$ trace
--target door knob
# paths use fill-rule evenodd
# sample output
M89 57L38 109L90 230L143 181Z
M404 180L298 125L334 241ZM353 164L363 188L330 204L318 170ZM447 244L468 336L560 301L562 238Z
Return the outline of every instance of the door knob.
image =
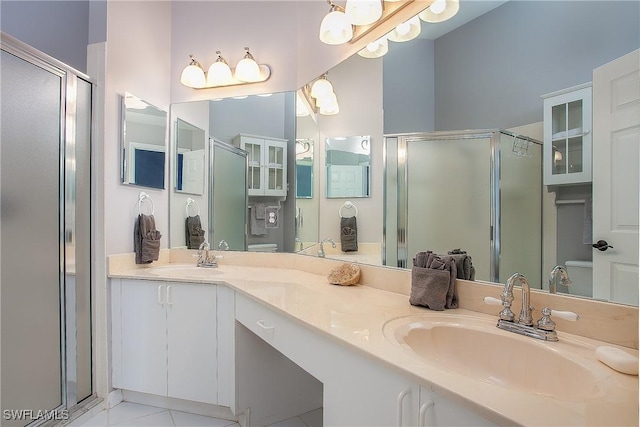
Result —
M609 248L613 248L613 246L610 246L606 240L598 240L596 243L592 244L592 246L600 251L605 251Z

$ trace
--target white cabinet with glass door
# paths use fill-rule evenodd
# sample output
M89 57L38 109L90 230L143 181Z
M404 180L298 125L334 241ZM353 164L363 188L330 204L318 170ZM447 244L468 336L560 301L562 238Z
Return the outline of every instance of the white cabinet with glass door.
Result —
M549 94L543 96L544 114L544 185L553 185L590 183L592 179L592 138L591 134L592 118L592 93L591 82L582 85Z
M233 138L233 144L248 152L248 196L276 196L285 197L287 193L287 140L268 137L240 134Z

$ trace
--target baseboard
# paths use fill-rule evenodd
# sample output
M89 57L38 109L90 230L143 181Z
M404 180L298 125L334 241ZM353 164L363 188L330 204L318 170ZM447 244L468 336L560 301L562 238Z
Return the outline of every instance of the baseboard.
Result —
M164 408L174 410L200 415L224 419L236 422L239 420L232 413L230 408L217 405L203 403L173 398L126 390L122 390L123 400L129 402Z
M111 391L108 396L108 407L109 409L114 407L123 401L124 399L122 391L118 389Z

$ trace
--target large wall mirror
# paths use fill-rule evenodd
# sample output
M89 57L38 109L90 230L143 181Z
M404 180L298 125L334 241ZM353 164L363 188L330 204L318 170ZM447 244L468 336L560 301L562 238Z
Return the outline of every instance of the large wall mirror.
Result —
M390 42L389 53L381 59L366 59L355 55L329 71L328 76L340 101L340 113L334 116L315 116L295 117L294 108L288 109L285 104L267 105L254 96L241 100L228 99L220 103L207 101L208 122L204 125L184 116L185 120L209 132L209 136L228 142L238 133L263 134L262 130L247 129L276 111L281 122L293 123L294 132L283 136L273 135L290 141L289 154L304 150L304 144L295 144L296 140L313 140L313 161L311 198L301 192L297 198L292 187L285 202L295 204L295 217L283 227L292 229L278 250L295 251L307 256L318 256L318 242L328 237L338 241L338 212L345 199L326 198L326 139L338 136L370 135L371 159L370 197L350 200L359 208L358 223L359 252L353 253L333 252L325 243L325 256L382 265L382 231L387 226L387 236L395 236L398 230L383 220L399 216L397 200L389 193L384 207L384 182L397 183L398 176L383 167L403 154L427 147L409 146L407 151L383 150L384 135L420 132L501 129L537 140L543 140L541 95L590 81L594 69L640 47L637 17L637 6L630 2L561 1L557 2L508 2L447 34L417 39L399 44ZM550 269L556 264L567 264L567 260L590 261L594 255L592 247L583 243L586 205L573 202L591 198L592 184L548 188L535 178L527 182L540 182L535 191L542 207L528 210L526 220L516 211L502 223L502 268L499 276L523 269L518 262L527 261L526 271L537 270L535 288L547 289ZM529 156L518 156L514 149L513 136L499 133L502 152L510 156L502 171L505 184L513 205L519 208L526 207L508 173L521 174L523 165L535 165L540 160L533 145ZM491 155L486 151L476 157L471 149L464 149L468 141L458 142L463 149L450 159L469 169L486 168L485 178L489 181ZM539 240L536 258L508 248L507 242L526 238L531 233L536 233ZM459 181L457 191L463 187L490 200L489 186L480 188L478 181L465 180L460 170L455 176ZM612 41L603 45L583 22L596 22L605 27ZM439 228L444 236L457 225L453 222L434 224L425 219L421 226ZM475 264L483 262L483 270L490 274L490 262L472 254ZM460 244L453 241L442 243L445 249L460 248ZM414 171L421 163L414 158L408 164ZM271 239L267 237L253 236L253 244ZM385 244L389 251L399 242L390 239ZM563 25L548 26L549 16ZM293 175L296 160L292 156L289 176ZM385 259L388 266L397 266L397 260ZM432 200L431 206L443 205L441 200ZM429 248L430 244L426 242L415 247ZM575 295L570 288L558 289ZM488 275L477 280L490 280ZM555 40L565 40L561 46Z
M370 136L343 136L326 138L325 145L326 187L326 198L361 198L370 196L371 178L371 157Z
M145 187L161 189L165 188L165 168L166 146L167 112L166 112L131 94L127 93L121 98L122 123L121 128L121 176L123 184L130 184Z

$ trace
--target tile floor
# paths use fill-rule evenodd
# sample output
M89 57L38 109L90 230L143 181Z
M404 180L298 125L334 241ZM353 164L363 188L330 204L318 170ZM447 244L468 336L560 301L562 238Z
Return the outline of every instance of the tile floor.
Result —
M203 416L172 410L127 402L123 402L109 410L104 410L81 424L80 427L101 427L114 426L123 427L127 426L136 427L140 426L157 427L240 427L236 422L222 419ZM272 425L267 427L322 427L322 410L320 409Z

